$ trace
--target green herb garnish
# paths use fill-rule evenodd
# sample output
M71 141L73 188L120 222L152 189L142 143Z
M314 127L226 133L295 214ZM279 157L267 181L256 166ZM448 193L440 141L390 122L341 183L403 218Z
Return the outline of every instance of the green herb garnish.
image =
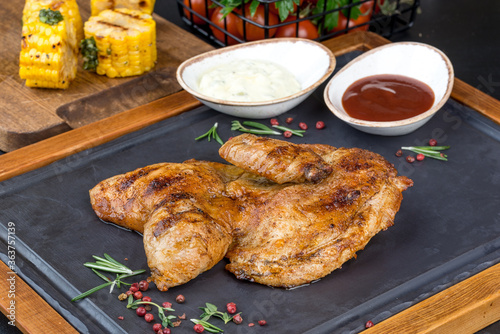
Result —
M197 141L206 137L207 137L208 141L211 141L212 137L213 138L221 145L225 144L224 143L220 137L217 132L218 123L216 122L206 133L194 139Z
M94 273L106 282L87 291L73 298L71 301L76 301L84 298L95 292L104 288L110 285L110 294L113 290L114 286L121 287L121 284L130 285L132 284L128 283L122 281L122 279L130 277L144 273L147 270L132 270L126 266L120 263L115 260L110 256L108 254L104 254L104 258L96 256L92 256L97 262L90 262L84 263L84 266L91 268ZM115 279L113 280L107 277L103 274L97 271L97 269L103 271L117 274Z
M96 42L93 36L87 39L83 39L80 43L81 53L83 57L83 68L86 70L95 70L99 64L98 57L98 49L96 45Z
M411 151L415 153L419 153L422 154L427 157L437 159L437 160L448 161L447 157L448 156L443 153L439 151L450 149L450 146L410 146L408 147L401 147L401 149Z
M165 311L175 311L174 309L170 308L166 308L159 305L153 302L146 301L140 300L134 300L133 296L129 294L127 308L132 309L136 309L141 305L149 305L156 306L158 310L158 315L160 320L162 321L162 325L165 327L174 327L172 320L177 318L176 316L172 315L165 315Z
M303 133L307 132L305 131L307 130L297 130L291 129L287 127L278 125L273 125L273 127L283 131L285 132L288 131L292 133L294 135L301 137L303 137Z
M55 11L49 8L50 9L41 9L39 12L39 18L41 22L50 25L55 25L64 20L64 18L60 11L57 10Z
M217 327L206 321L198 319L191 319L189 320L196 324L201 324L207 332L214 333L220 333L225 331L218 327Z
M232 121L231 126L231 130L260 135L281 135L281 133L270 128L260 123L251 121L245 121L241 122L234 120L236 121Z
M230 322L233 318L234 317L225 312L218 311L216 306L215 305L210 303L206 303L206 307L199 307L203 312L200 316L201 320L203 321L207 321L213 316L217 317L223 320L226 325L229 321Z

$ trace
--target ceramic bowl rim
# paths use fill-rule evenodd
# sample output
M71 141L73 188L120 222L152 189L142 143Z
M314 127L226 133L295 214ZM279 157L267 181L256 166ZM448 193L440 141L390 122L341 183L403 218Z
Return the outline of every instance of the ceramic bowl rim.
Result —
M336 77L347 70L348 66L345 66L336 73L330 80L324 90L324 100L330 110L340 119L348 123L366 127L387 128L392 128L404 126L418 122L432 116L434 114L446 103L450 96L453 88L454 78L454 70L451 62L447 56L440 50L428 44L417 42L397 42L377 47L362 54L354 59L353 61L357 62L383 49L401 46L402 45L410 45L427 48L439 54L445 63L448 72L447 87L443 96L437 104L425 112L416 116L402 120L382 122L380 121L370 121L353 118L343 111L339 111L333 104L329 97L330 88Z
M202 100L217 104L229 106L249 107L268 106L292 100L301 96L315 89L325 81L333 72L336 66L336 59L332 51L322 44L313 40L291 37L293 38L281 38L267 39L243 43L205 52L201 54L188 59L181 63L177 69L176 74L177 80L183 89L194 96ZM213 57L223 53L230 52L234 50L251 47L256 45L282 43L291 43L301 42L313 45L322 49L327 55L329 60L329 64L321 78L311 85L294 94L284 97L276 99L258 102L232 101L214 98L203 94L193 89L186 84L183 78L183 71L192 64L207 58Z

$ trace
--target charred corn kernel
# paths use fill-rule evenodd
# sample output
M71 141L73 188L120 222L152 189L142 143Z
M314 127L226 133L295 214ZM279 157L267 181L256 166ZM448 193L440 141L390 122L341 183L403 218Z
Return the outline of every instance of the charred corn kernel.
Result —
M96 74L105 75L112 78L117 77L125 77L139 75L152 69L157 59L156 42L156 24L151 15L140 12L139 10L123 9L105 10L101 12L97 16L93 16L85 23L84 30L86 40L94 39L97 50L97 65L95 68Z
M76 76L78 55L78 43L77 30L83 31L80 15L75 0L67 1L27 0L23 12L23 21L19 72L21 79L25 79L27 87L58 88L66 89Z
M94 16L98 15L101 12L108 9L116 9L123 8L137 10L151 15L154 9L155 0L91 0L91 15Z

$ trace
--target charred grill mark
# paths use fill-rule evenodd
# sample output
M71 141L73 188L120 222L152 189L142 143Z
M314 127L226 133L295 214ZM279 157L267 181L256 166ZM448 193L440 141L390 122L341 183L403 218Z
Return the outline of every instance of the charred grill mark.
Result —
M360 198L361 192L358 190L342 188L340 188L334 192L328 202L324 206L326 210L331 211L348 206L352 205L356 199Z
M136 180L145 176L149 174L153 169L148 169L144 168L137 171L137 172L130 176L125 178L118 184L118 188L120 191L124 191L128 189Z
M153 232L154 237L157 238L163 234L166 231L174 226L181 221L184 220L188 222L198 222L199 220L192 217L186 220L185 217L186 214L193 213L201 216L206 219L211 219L203 210L196 208L194 209L177 213L164 218L157 223L155 225Z
M168 197L163 198L160 202L155 205L155 210L167 204L172 204L180 200L188 199L192 199L194 197L193 196L187 193L183 192L179 193L174 193L168 194Z
M142 7L140 8L145 7L147 6L147 1L140 1L139 3L139 7Z
M123 26L119 25L104 21L100 20L99 19L98 23L108 26L112 27L119 28L122 30L126 31L129 30L128 28Z
M179 176L171 177L166 176L162 176L153 180L149 183L145 192L145 195L148 195L152 193L160 191L174 184L178 183L183 180L183 178Z

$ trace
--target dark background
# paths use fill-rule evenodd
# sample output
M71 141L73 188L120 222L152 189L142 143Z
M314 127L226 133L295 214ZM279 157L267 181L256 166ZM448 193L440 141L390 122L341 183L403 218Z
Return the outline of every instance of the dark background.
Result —
M442 50L450 59L454 66L455 76L477 89L500 100L500 0L487 0L477 1L463 0L445 1L434 0L428 1L422 0L421 9L412 27L407 31L394 35L388 39L394 42L401 41L416 41L430 44ZM181 20L175 0L157 0L155 12L172 22L187 30L191 31ZM5 334L20 333L17 329L7 325L6 318L2 316L0 323L0 332ZM481 334L489 334L500 333L500 321L480 331Z

